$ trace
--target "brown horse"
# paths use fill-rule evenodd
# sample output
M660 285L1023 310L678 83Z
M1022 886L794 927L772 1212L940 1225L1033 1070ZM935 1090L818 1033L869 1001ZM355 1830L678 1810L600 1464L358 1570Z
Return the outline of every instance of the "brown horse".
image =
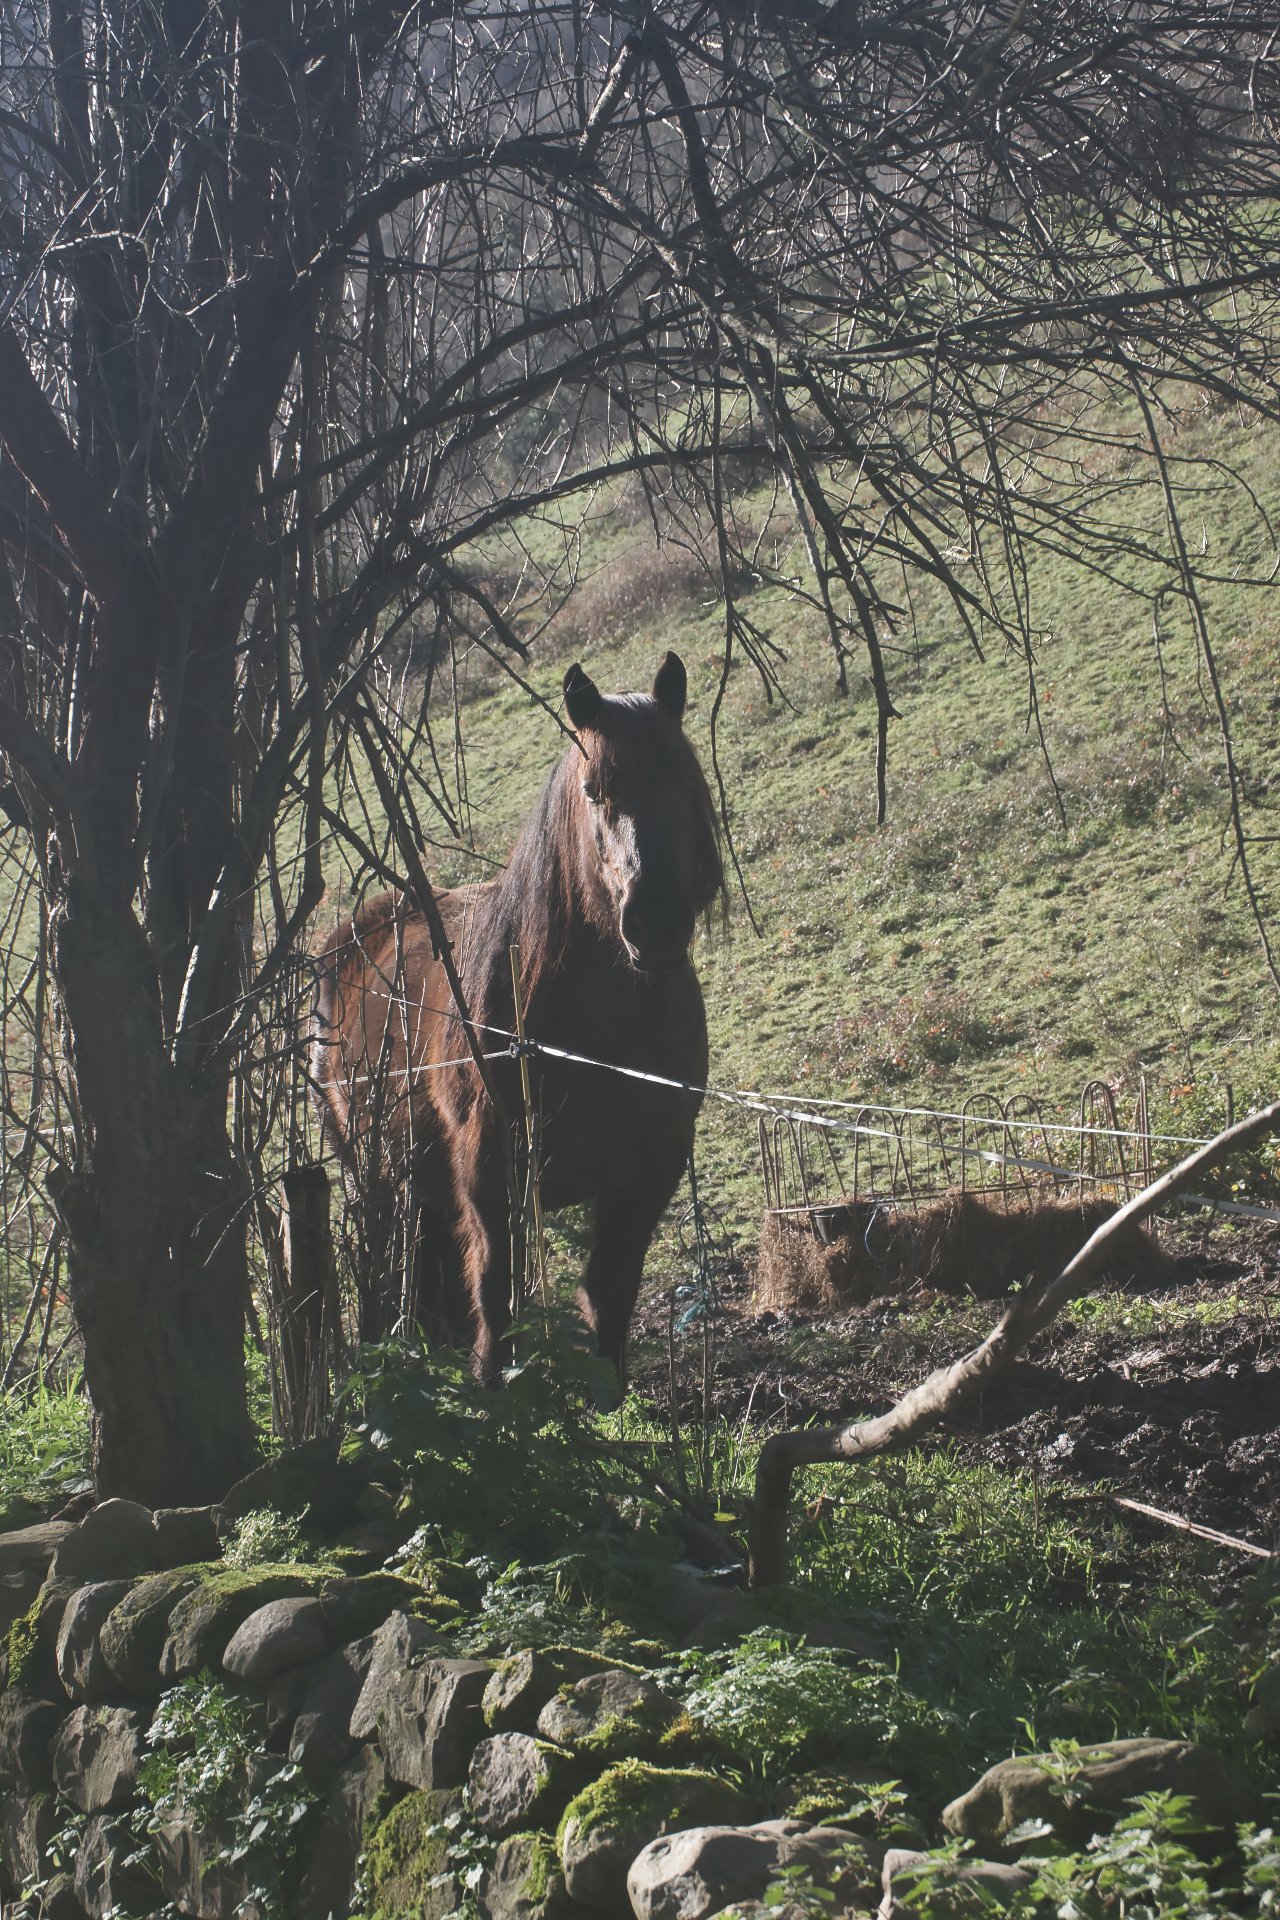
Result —
M520 947L527 1037L534 1043L701 1086L708 1066L704 1005L689 951L697 919L725 896L716 811L698 761L682 729L687 683L682 661L667 653L649 695L603 696L576 664L564 677L565 704L576 738L553 773L499 880L437 895L474 1030L487 1053L500 1053L514 1025L509 949ZM504 1126L467 1055L466 1037L423 916L402 894L383 893L342 924L319 955L312 1070L328 1139L351 1168L377 1126L379 1176L410 1194L431 1230L455 1237L470 1303L476 1371L494 1377L511 1294L510 1204ZM594 1201L594 1236L580 1299L601 1351L622 1369L626 1337L650 1240L681 1179L691 1147L701 1097L533 1052L529 1061L540 1128L541 1191L548 1209ZM507 1115L522 1112L518 1064L504 1056L488 1063Z

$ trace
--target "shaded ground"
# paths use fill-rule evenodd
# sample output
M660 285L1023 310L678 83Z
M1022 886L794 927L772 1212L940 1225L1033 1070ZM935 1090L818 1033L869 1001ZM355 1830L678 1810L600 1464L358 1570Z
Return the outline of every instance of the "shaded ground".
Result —
M1280 1228L1217 1228L1210 1233L1183 1225L1162 1232L1175 1266L1159 1292L1097 1294L1081 1302L1034 1343L1007 1379L943 1430L946 1436L1005 1464L1127 1495L1274 1551L1280 1544ZM795 1427L881 1413L932 1368L958 1357L995 1323L999 1303L963 1301L918 1291L822 1319L752 1311L750 1266L739 1266L722 1283L723 1312L715 1324L712 1395L716 1413ZM632 1371L635 1387L665 1409L670 1399L667 1295L655 1287L641 1303ZM702 1336L695 1325L676 1336L682 1416L696 1416L701 1400Z

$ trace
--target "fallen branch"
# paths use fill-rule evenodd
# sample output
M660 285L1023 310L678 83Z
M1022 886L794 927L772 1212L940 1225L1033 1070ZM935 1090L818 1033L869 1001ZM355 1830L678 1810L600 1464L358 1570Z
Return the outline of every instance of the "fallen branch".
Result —
M1053 1321L1063 1306L1086 1290L1104 1262L1112 1241L1127 1228L1141 1222L1208 1170L1280 1127L1280 1102L1274 1102L1220 1134L1131 1199L1094 1232L1053 1281L1018 1295L990 1334L960 1360L934 1371L885 1415L839 1427L794 1430L773 1436L763 1445L757 1467L749 1530L750 1584L756 1588L786 1579L788 1526L792 1479L797 1468L821 1463L851 1461L906 1447L1002 1374L1024 1345Z
M1223 1547L1249 1555L1262 1558L1273 1558L1270 1550L1151 1505L1125 1496L1111 1495L1114 1503L1138 1514Z

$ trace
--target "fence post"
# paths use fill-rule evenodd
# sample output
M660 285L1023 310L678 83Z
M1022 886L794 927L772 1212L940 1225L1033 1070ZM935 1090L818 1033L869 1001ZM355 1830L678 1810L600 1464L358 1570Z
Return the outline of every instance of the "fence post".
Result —
M336 1278L329 1220L331 1179L322 1165L304 1164L290 1168L282 1178L283 1291L280 1331L280 1352L289 1440L295 1444L320 1432L330 1410L328 1352L336 1326Z

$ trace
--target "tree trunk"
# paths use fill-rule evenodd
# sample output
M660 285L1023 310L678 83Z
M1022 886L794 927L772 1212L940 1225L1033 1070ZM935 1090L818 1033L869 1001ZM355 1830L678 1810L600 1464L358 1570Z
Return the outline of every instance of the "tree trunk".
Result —
M256 1451L245 1392L244 1343L248 1289L243 1182L227 1144L228 1083L225 1071L189 1077L173 1063L165 1046L154 959L124 890L75 879L69 885L54 924L54 962L74 1067L81 1122L80 1157L53 1190L67 1230L69 1295L84 1342L85 1377L93 1407L94 1475L99 1497L124 1496L153 1506L216 1501L253 1463Z

